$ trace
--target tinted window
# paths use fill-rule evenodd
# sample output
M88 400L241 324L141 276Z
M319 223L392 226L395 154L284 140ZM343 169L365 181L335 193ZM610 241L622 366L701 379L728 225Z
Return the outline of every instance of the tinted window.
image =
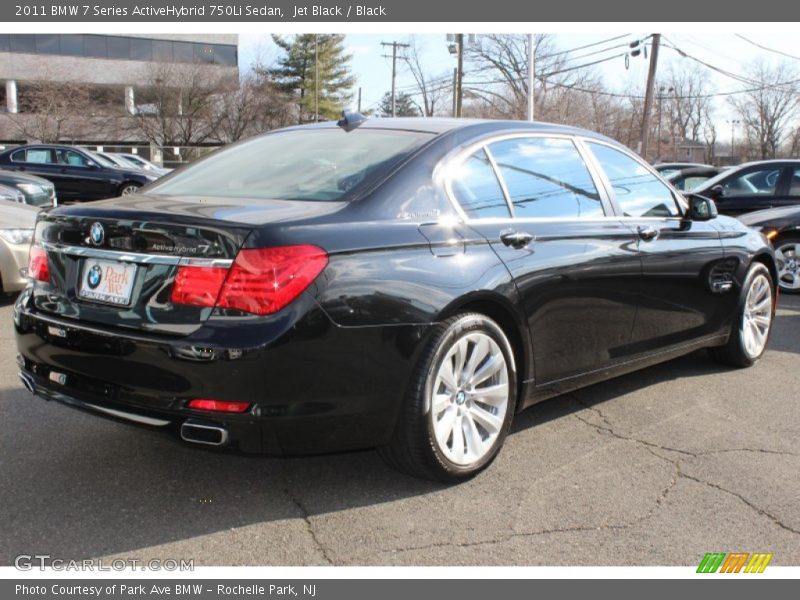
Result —
M642 164L620 151L605 145L590 142L589 145L611 183L616 200L625 216L641 217L657 217L678 216L680 213L670 190Z
M83 50L84 36L80 34L64 34L60 36L60 53L64 55L73 56L79 56L83 55Z
M173 56L175 61L180 62L192 62L194 59L194 51L193 44L188 42L173 42Z
M473 154L463 162L452 176L452 189L456 199L466 214L472 218L510 218L510 213L506 200L496 174L486 153L481 149Z
M283 132L266 135L216 152L207 159L198 161L184 168L151 189L153 194L232 197L259 199L335 201L366 187L389 173L393 167L430 139L431 134L405 131L358 129L347 133L338 127L329 129Z
M44 164L53 163L52 152L48 149L27 149L24 160L29 163Z
M36 36L31 34L10 35L11 49L13 52L32 53L36 53Z
M214 51L213 46L204 44L194 44L194 60L198 62L209 63L214 63Z
M769 168L747 171L746 173L734 176L722 182L725 197L750 196L770 196L774 194L780 176L781 168L771 167Z
M172 46L173 48L172 41L152 40L152 56L155 61L172 61L173 59Z
M152 59L152 41L147 39L142 39L132 38L130 41L130 55L131 59L135 60L148 61Z
M59 54L60 50L59 35L55 34L36 34L36 44L37 52L49 54Z
M85 167L89 161L83 154L70 150L59 150L58 152L60 164L64 164L72 166Z
M789 196L800 196L800 168L795 168L793 171L792 176L790 181L789 192Z
M216 45L214 49L214 61L216 64L231 65L237 65L237 50L235 46L230 46Z
M513 202L516 218L567 218L600 216L604 214L598 192L577 149L570 140L545 138L516 138L490 144L490 149Z
M108 56L107 43L107 39L105 36L89 35L84 36L84 55L88 57L106 58Z
M108 37L108 57L114 59L130 59L130 39L122 37Z

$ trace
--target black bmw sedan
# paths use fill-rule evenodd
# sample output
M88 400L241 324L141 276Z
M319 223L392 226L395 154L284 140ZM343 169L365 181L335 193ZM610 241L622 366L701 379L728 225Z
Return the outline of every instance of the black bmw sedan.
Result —
M682 197L640 159L615 142L587 131L545 124L429 119L366 119L349 113L340 121L280 130L230 146L149 187L146 194L53 209L38 218L30 259L31 283L16 302L14 314L22 382L34 393L97 414L170 431L193 444L231 447L253 453L294 454L376 447L392 466L421 477L453 481L474 475L495 459L517 411L547 398L705 347L721 362L741 367L752 365L765 351L775 308L775 262L768 240L732 218L717 217L713 201L697 196Z
M786 206L800 205L800 160L768 160L747 163L724 170L716 176L694 187L691 191L714 199L721 214L736 216L750 212Z
M0 168L38 176L52 182L59 201L86 201L111 198L132 193L157 178L136 169L123 169L91 153L75 147L58 145L39 145L16 146L0 154Z

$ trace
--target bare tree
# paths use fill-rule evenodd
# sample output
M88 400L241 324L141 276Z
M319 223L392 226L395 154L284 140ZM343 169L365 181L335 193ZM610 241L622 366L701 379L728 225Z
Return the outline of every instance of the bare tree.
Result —
M20 91L20 113L7 115L20 136L30 141L49 143L72 140L80 137L92 113L92 100L89 86L78 83L70 83L51 81L35 81L26 84Z
M687 67L682 64L679 68L672 64L668 70L664 86L673 90L664 96L664 101L668 103L668 114L669 120L672 125L673 134L677 137L694 141L702 141L707 119L712 111L712 99L709 93L709 83L705 73L699 65Z
M214 137L221 111L216 109L226 87L232 83L212 74L202 64L182 65L167 63L154 63L145 86L137 90L137 104L135 113L132 117L133 124L140 134L160 148L169 145L184 146L200 144Z
M447 71L434 75L424 67L425 61L420 58L421 49L415 37L408 41L409 46L404 57L407 68L415 81L416 95L421 99L421 103L417 102L418 107L423 115L429 117L436 115L438 110L440 113L451 95L450 75Z
M757 61L749 66L746 73L751 82L743 84L746 90L742 93L731 97L730 104L736 111L744 126L748 144L760 159L774 158L778 150L788 133L788 126L796 114L800 89L796 81L798 77L796 68L789 63L781 63L772 67L762 61Z

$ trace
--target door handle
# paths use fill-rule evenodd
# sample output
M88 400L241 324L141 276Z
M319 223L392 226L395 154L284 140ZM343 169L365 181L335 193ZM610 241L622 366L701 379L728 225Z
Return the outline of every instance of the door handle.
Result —
M525 247L535 239L533 235L528 233L510 229L511 230L506 230L500 233L500 239L504 245L517 249L521 249Z
M640 239L644 241L652 241L656 239L659 235L659 231L655 228L651 226L641 226L637 228L637 232Z

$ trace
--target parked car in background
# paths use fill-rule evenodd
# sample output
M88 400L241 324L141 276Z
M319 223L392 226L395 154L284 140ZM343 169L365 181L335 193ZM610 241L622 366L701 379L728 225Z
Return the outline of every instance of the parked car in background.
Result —
M539 123L424 118L370 120L350 113L340 120L263 134L210 154L151 186L143 194L85 206L61 206L40 215L31 252L31 284L18 298L14 315L22 382L34 393L103 415L160 428L196 445L235 447L246 452L294 454L377 447L390 465L417 476L448 481L464 480L488 466L500 450L515 413L539 401L705 347L722 363L746 368L765 352L774 313L774 252L764 237L733 218L719 217L710 198L680 195L629 149L603 136L575 128ZM537 457L528 456L524 469L535 468Z
M12 203L0 202L0 291L5 294L15 293L24 288L27 282L28 253L33 236L36 219L40 209L23 203Z
M91 155L98 158L100 163L109 166L115 166L115 167L129 170L144 171L140 166L120 156L111 153L96 151L89 151Z
M777 281L781 291L789 293L800 293L800 206L771 209L749 213L741 216L740 220L747 225L761 231L772 243L775 249L775 255L778 272Z
M746 163L726 170L696 187L691 192L713 198L720 213L735 216L754 211L800 204L800 160L769 160Z
M691 167L685 168L672 172L665 177L673 186L682 191L691 191L695 188L701 185L710 179L718 175L726 169L725 167L704 167Z
M49 181L40 177L12 171L5 169L0 169L0 200L23 203L39 207L56 205L57 203L54 185Z
M684 169L693 168L715 168L711 165L701 163L681 162L673 162L669 163L661 163L654 165L654 169L666 178L675 173Z
M35 175L51 181L54 185L59 201L87 201L114 197L137 192L139 188L155 180L157 178L140 170L123 169L100 162L86 150L63 145L36 144L16 147L0 153L0 168Z
M145 159L138 155L130 153L113 153L114 155L119 156L129 161L143 169L151 172L160 176L170 173L173 169L161 167Z

